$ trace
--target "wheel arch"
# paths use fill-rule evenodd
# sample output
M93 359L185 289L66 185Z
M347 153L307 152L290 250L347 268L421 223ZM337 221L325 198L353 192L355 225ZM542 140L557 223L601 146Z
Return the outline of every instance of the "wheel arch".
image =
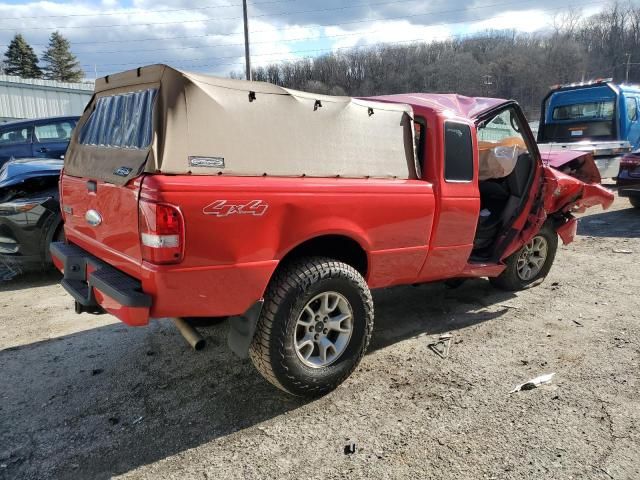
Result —
M310 238L294 246L284 253L280 259L279 266L299 258L314 256L320 256L329 257L345 263L356 269L362 276L366 278L369 271L369 258L366 250L358 241L347 235L341 234L322 234Z

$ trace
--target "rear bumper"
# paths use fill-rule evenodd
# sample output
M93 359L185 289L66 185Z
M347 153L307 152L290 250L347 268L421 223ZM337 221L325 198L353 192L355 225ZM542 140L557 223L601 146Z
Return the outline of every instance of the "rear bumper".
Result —
M618 195L621 197L640 197L640 185L635 186L619 188L618 191Z
M88 309L97 307L101 307L127 324L134 326L147 325L153 298L142 291L141 282L112 267L75 245L61 242L55 242L51 244L51 254L54 264L65 274L61 284L77 303Z
M631 173L630 169L622 168L616 180L616 185L618 188L618 195L622 197L633 197L640 196L640 175L637 174L638 169L636 169Z
M241 315L262 298L265 289L278 263L275 259L271 261L191 268L182 268L178 266L155 266L143 261L134 277L97 257L75 243L57 243L51 243L51 254L54 264L64 275L62 285L80 304L88 308L99 306L130 326L142 326L148 324L150 318L177 317L204 317Z
M606 157L595 157L594 160L602 179L610 178L615 178L618 173L620 165L621 156L613 156L609 157L605 156Z

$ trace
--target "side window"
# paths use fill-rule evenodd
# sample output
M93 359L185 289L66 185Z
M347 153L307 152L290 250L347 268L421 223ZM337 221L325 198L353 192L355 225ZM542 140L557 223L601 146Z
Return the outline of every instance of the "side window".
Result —
M530 152L526 143L520 118L512 108L508 108L482 123L478 127L479 173L479 180L504 178L512 172L521 156Z
M473 180L473 152L471 130L468 125L454 122L445 122L445 180L456 182L468 182Z
M35 127L35 133L37 140L41 142L54 141L67 141L70 139L72 131L74 127L74 122L70 121L64 121L49 124L37 125Z
M627 97L626 100L626 104L627 116L629 121L636 121L638 118L638 112L637 101L635 97Z
M18 128L4 131L5 132L0 133L0 145L6 145L26 143L30 143L30 129L27 127Z

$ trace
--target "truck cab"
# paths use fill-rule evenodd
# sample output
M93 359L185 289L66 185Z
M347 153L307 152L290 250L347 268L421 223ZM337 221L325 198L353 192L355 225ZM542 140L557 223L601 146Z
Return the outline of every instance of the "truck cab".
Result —
M640 87L632 85L616 84L609 79L590 82L553 87L543 100L537 140L541 151L574 150L592 152L603 179L617 176L621 156L634 149L640 147Z

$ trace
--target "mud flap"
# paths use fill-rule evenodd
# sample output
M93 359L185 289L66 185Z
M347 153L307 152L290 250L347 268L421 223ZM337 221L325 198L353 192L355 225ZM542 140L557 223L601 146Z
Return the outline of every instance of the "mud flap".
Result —
M229 322L228 345L232 352L242 359L248 358L248 351L257 327L257 323L264 303L262 299L252 305L243 315L230 317Z

